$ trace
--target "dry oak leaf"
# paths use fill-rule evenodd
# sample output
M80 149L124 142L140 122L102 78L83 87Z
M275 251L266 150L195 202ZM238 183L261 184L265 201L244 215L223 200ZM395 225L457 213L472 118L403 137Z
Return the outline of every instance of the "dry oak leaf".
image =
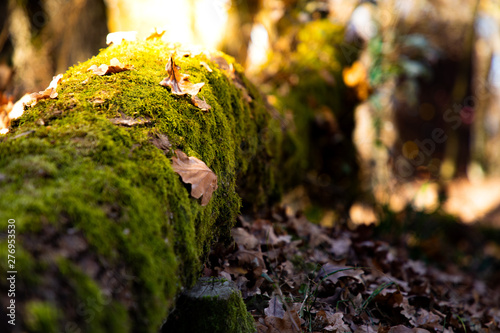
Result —
M272 316L268 316L264 318L264 325L268 327L267 333L297 333L301 332L300 328L301 324L301 320L296 311L286 311L283 318L276 317Z
M92 70L94 74L101 76L108 74L117 73L124 71L126 71L130 69L130 67L121 63L117 58L114 58L110 60L110 65L103 64L98 67L95 65L91 65L93 66L89 67L87 71L88 71Z
M283 309L283 305L276 295L274 296L273 296L269 302L269 306L263 310L266 316L272 316L277 317L283 319L285 315L285 310Z
M348 332L352 332L350 328L343 320L343 315L341 312L333 313L322 310L317 313L317 318L322 318L328 325L322 329L328 332L336 332L341 333Z
M191 196L198 199L202 196L201 205L206 206L209 202L214 191L218 188L217 181L217 175L202 161L195 157L188 156L183 152L177 149L174 154L178 155L172 158L172 167L175 172L181 176L183 182L191 184Z
M25 104L32 106L36 104L39 100L51 98L53 99L57 97L59 95L56 91L58 83L60 82L63 76L63 74L59 74L56 76L54 76L48 87L43 91L41 91L37 93L33 93L29 95L31 99L32 100L28 103Z
M198 93L205 83L199 83L195 84L190 82L188 78L189 75L180 73L180 67L176 65L174 61L173 56L170 56L169 60L166 65L165 69L167 72L168 76L161 81L160 84L165 87L170 87L173 94L179 95L183 95L188 94L195 97Z

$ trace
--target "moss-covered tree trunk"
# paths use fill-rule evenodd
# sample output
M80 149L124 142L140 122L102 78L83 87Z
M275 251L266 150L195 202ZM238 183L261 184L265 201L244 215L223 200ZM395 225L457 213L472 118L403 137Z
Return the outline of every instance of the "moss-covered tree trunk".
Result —
M5 292L1 294L1 331L32 332L157 332L181 289L192 285L201 270L203 257L214 240L227 234L239 212L242 192L247 200L257 202L279 192L281 151L286 135L279 114L269 108L252 85L242 76L240 67L224 54L187 52L177 49L174 58L182 74L189 74L190 83L205 83L198 95L212 107L207 112L193 105L188 95L178 96L159 84L167 75L165 66L174 48L159 41L125 43L108 47L97 56L65 73L57 89L58 98L39 101L35 106L27 108L23 116L12 124L10 133L0 138L0 268L2 272L15 271L15 298ZM218 188L206 207L190 196L190 189L172 169L171 157L175 148L201 160L218 176ZM87 70L92 65L109 64L114 57L132 69L118 73L99 76ZM15 325L6 324L6 307L15 299ZM15 263L8 262L8 244L15 233ZM3 291L12 287L3 277L0 283Z

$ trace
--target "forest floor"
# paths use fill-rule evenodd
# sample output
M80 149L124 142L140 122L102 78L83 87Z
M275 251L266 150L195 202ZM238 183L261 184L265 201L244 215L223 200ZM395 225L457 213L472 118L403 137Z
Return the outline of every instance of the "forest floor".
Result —
M329 228L312 223L300 212L286 205L282 205L264 216L242 215L232 232L234 242L231 247L218 246L213 248L204 272L206 276L222 276L235 282L241 291L250 312L254 316L259 333L300 332L500 332L500 272L499 247L497 241L488 241L488 237L497 237L454 219L446 222L441 221L442 216L406 210L404 214L378 225L363 225L356 227L340 222Z

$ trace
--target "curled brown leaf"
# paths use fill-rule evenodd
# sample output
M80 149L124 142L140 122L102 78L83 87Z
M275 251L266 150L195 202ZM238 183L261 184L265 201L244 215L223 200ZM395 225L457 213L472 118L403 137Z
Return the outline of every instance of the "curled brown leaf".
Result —
M57 90L56 92L57 87L63 76L62 74L58 74L57 76L54 76L48 87L43 91L42 91L35 93L30 94L31 100L31 102L26 104L35 105L39 100L51 98L53 99L57 97L58 95Z
M198 199L202 196L201 205L206 206L209 202L214 191L218 188L217 181L217 176L204 162L193 156L188 156L183 152L177 149L174 154L178 155L172 158L172 167L176 173L180 175L184 183L188 183L191 184L191 196Z
M198 93L205 83L201 82L196 84L192 83L188 80L189 75L180 73L180 68L177 64L176 66L173 56L170 56L169 60L166 65L165 69L167 72L168 76L161 81L160 84L165 87L170 87L173 94L179 95L183 95L188 94L195 97Z

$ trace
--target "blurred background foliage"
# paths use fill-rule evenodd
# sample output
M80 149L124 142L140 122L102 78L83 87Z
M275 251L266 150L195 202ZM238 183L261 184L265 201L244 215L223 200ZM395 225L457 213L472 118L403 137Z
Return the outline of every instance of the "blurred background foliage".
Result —
M140 38L147 36L153 27L164 27L166 41L201 44L209 48L219 48L236 58L287 123L304 133L304 137L289 144L288 151L300 150L307 151L308 160L290 161L284 168L296 168L294 186L283 199L288 208L306 212L311 220L330 227L345 220L353 224L378 223L390 233L407 233L411 243L425 250L428 240L437 235L453 235L457 226L446 221L479 222L486 228L500 227L500 40L500 0L464 0L458 5L454 0L390 0L368 1L340 0L195 0L176 1L146 0L8 0L0 3L0 91L3 100L19 98L25 93L44 89L52 76L97 53L104 46L107 32L135 30ZM500 258L498 237L488 233L497 240L488 242L490 255ZM483 240L486 235L480 231L474 241ZM472 254L474 248L468 245L463 248ZM474 235L462 232L465 238Z

